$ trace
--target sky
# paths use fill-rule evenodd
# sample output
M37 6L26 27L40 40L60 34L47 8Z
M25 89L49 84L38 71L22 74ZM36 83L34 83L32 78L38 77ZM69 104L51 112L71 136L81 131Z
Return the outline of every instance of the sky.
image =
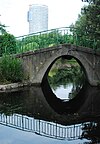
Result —
M27 21L27 13L29 9L29 5L32 4L43 4L48 6L48 29L50 29L62 27L67 27L69 26L77 20L78 16L78 13L79 15L81 11L81 7L85 4L80 0L0 0L0 22L5 25L9 27L7 27L7 31L17 37L23 35L28 34L29 32L29 25Z

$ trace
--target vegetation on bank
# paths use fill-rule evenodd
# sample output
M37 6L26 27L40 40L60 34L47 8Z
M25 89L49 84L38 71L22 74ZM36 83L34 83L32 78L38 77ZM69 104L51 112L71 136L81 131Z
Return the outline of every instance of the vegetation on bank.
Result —
M1 59L0 60L0 81L1 85L3 83L8 83L21 82L23 79L23 71L22 67L21 62L20 60L14 57L12 57L9 55L3 55Z
M9 55L12 54L16 53L16 39L13 35L8 33L6 30L6 26L1 24L0 25L0 84L5 84L17 82L21 82L23 79L24 78L23 73L22 65L21 60L18 59L13 56Z

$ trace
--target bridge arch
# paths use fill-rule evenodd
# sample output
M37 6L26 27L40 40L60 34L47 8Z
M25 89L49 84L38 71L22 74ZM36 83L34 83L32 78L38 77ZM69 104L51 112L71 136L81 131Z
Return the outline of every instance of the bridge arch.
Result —
M70 60L73 58L74 58L82 69L87 80L88 78L88 76L86 75L88 75L86 70L83 64L82 62L81 64L81 61L75 57L71 55L64 55L60 56L56 58L52 61L49 61L49 64L47 68L45 67L46 68L43 74L42 80L45 78L47 78L51 68L57 60L61 58L65 59Z
M49 58L48 56L48 58L45 62L43 66L43 68L41 72L40 70L41 76L41 80L39 81L43 81L42 80L45 76L46 78L50 70L53 65L57 60L58 59L62 57L63 59L63 57L67 59L69 59L74 58L82 68L86 77L88 82L91 83L91 76L92 78L91 74L92 70L90 69L92 69L92 65L91 65L89 60L87 59L85 55L83 55L83 53L75 48L76 49L70 48L70 44L69 46L66 50L66 47L62 47L62 49L61 49L56 52L52 51L52 56L51 54ZM59 47L58 48L59 50ZM61 52L58 52L59 51Z
M18 57L22 59L23 63L24 74L28 76L29 81L32 83L41 83L44 77L45 74L45 77L48 73L48 72L55 61L61 57L71 58L73 57L79 64L83 69L89 83L94 86L98 85L98 82L100 82L100 74L99 76L100 70L100 55L96 54L92 49L76 46L69 44L61 44L56 46L45 48L46 49L41 49L34 52L34 51L29 52L18 55Z

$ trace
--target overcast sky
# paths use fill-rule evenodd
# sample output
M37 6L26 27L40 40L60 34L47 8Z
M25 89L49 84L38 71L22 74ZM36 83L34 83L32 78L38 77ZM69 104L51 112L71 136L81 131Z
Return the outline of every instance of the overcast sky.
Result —
M68 26L73 23L74 23L77 18L79 13L81 12L81 7L85 4L80 0L0 0L0 21L1 23L7 25L5 26L10 26L7 29L10 33L16 36L25 35L23 34L28 34L29 30L27 19L27 12L29 9L29 5L32 4L43 4L47 5L49 10L49 13L48 18L49 16L48 27L50 29L55 28Z

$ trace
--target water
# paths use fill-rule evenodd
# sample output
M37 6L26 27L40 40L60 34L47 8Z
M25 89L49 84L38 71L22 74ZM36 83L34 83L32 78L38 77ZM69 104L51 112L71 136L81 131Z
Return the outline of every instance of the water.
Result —
M62 100L65 99L67 94L63 95L64 96L60 99L53 94L49 86L48 86L46 82L42 87L27 87L15 92L0 93L0 144L42 144L40 143L49 144L66 144L64 143L73 144L89 144L90 142L95 143L99 143L100 141L100 97L100 89L86 85L82 88L77 96L71 100L66 102ZM62 91L62 85L59 89L59 94L58 92L58 88L57 90L57 94L61 95Z
M65 100L68 100L69 98L69 93L71 93L73 86L71 83L65 86L61 85L58 87L56 88L58 89L53 89L52 87L52 90L58 98Z

